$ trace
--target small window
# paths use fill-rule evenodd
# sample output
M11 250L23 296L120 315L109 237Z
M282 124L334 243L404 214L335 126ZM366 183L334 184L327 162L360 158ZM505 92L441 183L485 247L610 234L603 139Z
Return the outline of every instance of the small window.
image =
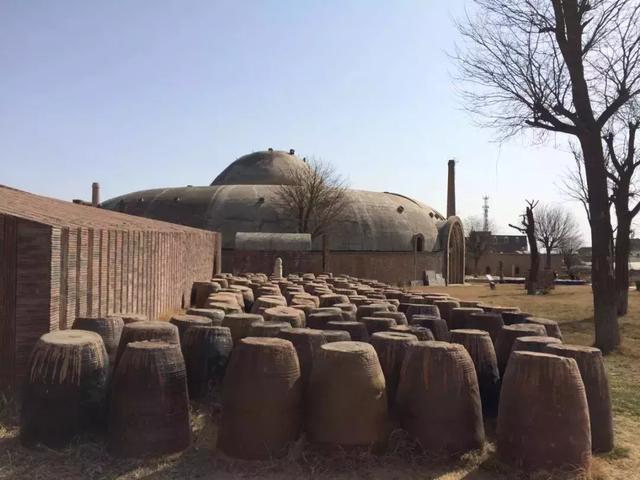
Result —
M515 275L520 275L520 268L519 266L515 266L515 271L514 269Z
M424 250L424 240L423 236L419 235L416 239L416 251L419 252L423 252Z

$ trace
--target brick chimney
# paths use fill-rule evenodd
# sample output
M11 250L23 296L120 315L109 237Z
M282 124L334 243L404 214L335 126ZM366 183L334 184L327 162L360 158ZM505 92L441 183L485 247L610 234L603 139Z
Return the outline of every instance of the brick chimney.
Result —
M447 218L451 217L456 215L455 190L455 160L452 159L448 161L448 178L447 201Z
M93 181L92 186L92 194L91 205L95 207L99 206L100 202L100 188L99 183Z

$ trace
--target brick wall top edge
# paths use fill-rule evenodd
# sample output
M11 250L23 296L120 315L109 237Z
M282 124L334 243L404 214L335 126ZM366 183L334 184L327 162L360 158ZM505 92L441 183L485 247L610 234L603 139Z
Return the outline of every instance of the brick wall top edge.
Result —
M204 230L145 218L83 205L79 205L65 201L37 195L0 185L0 213L57 227L72 226L79 227L124 230L155 231L209 234L215 233Z

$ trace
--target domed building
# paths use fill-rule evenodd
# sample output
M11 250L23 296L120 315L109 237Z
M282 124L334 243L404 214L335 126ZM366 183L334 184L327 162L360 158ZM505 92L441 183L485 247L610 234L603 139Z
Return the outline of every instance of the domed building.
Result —
M406 282L426 279L431 282L462 283L464 268L464 237L460 219L455 216L453 177L453 161L449 165L449 182L448 219L430 206L397 193L347 190L346 209L324 237L314 238L312 251L297 253L296 265L300 265L300 255L307 255L304 264L309 268L378 279L383 281ZM209 186L192 186L144 190L114 198L102 203L102 207L134 215L220 232L222 236L222 266L224 271L259 270L244 261L252 255L248 252L239 253L236 248L236 234L246 232L275 233L297 233L296 224L277 199L280 186L291 182L291 172L309 167L292 150L288 152L269 149L240 157L220 173ZM280 252L275 255L283 257L287 269L286 252ZM264 251L259 257L264 264ZM254 254L254 263L258 262L258 256Z

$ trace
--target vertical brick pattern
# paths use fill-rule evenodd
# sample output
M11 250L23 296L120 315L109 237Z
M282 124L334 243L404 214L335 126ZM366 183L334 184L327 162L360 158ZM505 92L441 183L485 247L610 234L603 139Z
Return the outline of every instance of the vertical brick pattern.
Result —
M68 281L67 277L68 273L68 259L69 237L69 228L56 229L59 231L58 235L60 239L60 245L58 254L59 266L58 268L59 274L56 284L58 288L58 302L57 306L58 310L58 328L62 328L66 325L67 313L67 306L66 302L60 302L61 297L67 299L68 285Z
M0 215L0 386L13 386L15 379L15 341L17 262L17 248L16 237L17 222L15 217Z
M17 382L21 382L27 362L33 346L41 335L51 330L52 324L51 313L51 288L52 258L51 251L52 227L25 220L19 220L16 239L17 252L16 279L15 347L15 373Z
M122 214L43 197L0 186L0 391L18 386L24 375L27 362L34 344L41 335L52 330L70 328L78 315L106 315L122 311L147 314L151 319L163 317L187 304L192 282L210 279L216 265L215 260L220 251L220 234Z
M87 306L88 276L88 229L80 228L77 232L77 245L76 276L76 316L87 316Z
M115 311L115 295L114 288L115 284L116 250L115 238L116 232L109 230L107 237L108 250L107 267L107 282L105 286L106 296L107 294L107 304L106 313Z
M122 272L123 250L122 238L124 233L120 231L116 231L114 237L114 248L115 256L113 261L114 263L114 277L113 290L114 294L113 311L118 312L122 311Z
M110 314L122 311L145 314L152 318L158 318L180 309L184 300L188 306L193 281L209 279L213 272L216 253L219 245L219 234L208 232L105 231L98 229L76 228L57 228L23 220L17 220L18 229L13 235L7 218L16 223L15 218L0 216L0 250L2 262L0 272L0 343L0 389L21 381L31 349L40 335L52 330L70 328L77 316ZM15 301L15 315L11 312L13 304L11 300Z
M88 230L88 254L87 277L87 315L92 316L100 315L100 232L96 232L93 228Z
M78 244L78 228L68 228L68 235L67 249L65 253L66 257L66 275L62 275L66 278L66 284L65 288L66 294L66 298L61 298L61 305L66 306L66 311L63 322L58 326L62 329L71 327L76 316L77 290L78 289L77 276L78 271L77 266L78 254L77 250Z
M108 310L108 290L109 254L109 231L96 231L95 233L100 239L100 246L98 254L99 256L99 269L100 275L99 280L98 291L94 295L98 297L99 311L99 315L106 315Z
M51 258L50 281L50 313L49 326L52 331L60 328L60 319L62 312L60 307L61 289L62 257L61 253L62 249L62 239L63 233L61 228L52 228L51 233L51 243L50 252Z

